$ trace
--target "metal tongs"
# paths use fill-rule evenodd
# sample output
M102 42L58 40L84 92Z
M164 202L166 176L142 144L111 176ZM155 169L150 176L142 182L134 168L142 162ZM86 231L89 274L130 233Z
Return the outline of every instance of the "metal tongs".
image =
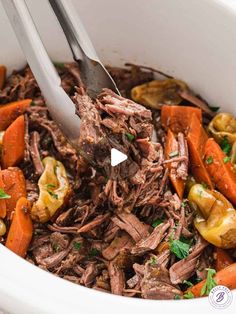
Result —
M6 12L30 67L45 98L47 106L52 117L70 143L79 151L78 142L80 131L80 119L75 113L75 105L66 93L61 86L61 80L43 45L27 6L25 0L1 0L3 6ZM96 96L105 87L109 88L119 94L118 90L115 83L99 59L86 31L74 7L70 0L48 0L55 13L61 25L76 62L80 61L82 78L87 88L88 94L92 97Z

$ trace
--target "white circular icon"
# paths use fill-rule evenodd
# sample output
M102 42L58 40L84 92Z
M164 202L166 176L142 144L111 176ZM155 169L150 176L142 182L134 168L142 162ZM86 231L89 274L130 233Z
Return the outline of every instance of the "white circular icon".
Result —
M233 296L232 292L227 287L220 285L218 285L211 289L211 290L208 297L210 304L214 307L218 309L224 309L228 307L232 302Z

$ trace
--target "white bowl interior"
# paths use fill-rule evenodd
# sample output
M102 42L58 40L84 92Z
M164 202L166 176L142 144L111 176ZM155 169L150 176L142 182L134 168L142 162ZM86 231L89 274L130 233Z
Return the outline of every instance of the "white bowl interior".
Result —
M235 0L177 0L139 0L133 1L121 0L117 1L101 0L73 0L103 62L112 65L123 65L125 61L155 67L187 82L190 86L213 106L219 106L225 111L230 111L236 114L235 102L236 98L235 78L236 74L236 7ZM83 288L57 278L31 265L0 246L0 307L15 313L76 313L93 313L95 308L97 313L117 313L123 311L135 311L136 314L160 309L180 313L189 305L192 313L214 311L206 299L185 301L185 302L139 300L117 297ZM58 61L66 61L72 59L69 49L58 23L52 13L46 0L37 1L31 0L28 3L43 40L52 59ZM17 69L25 65L25 60L3 10L0 4L0 63L7 65L10 74L13 69ZM232 307L227 309L227 313L231 313Z

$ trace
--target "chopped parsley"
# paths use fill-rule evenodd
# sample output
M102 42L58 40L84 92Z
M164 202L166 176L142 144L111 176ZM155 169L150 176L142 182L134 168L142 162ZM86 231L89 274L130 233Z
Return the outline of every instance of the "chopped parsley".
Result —
M8 194L6 193L5 193L3 189L1 187L0 190L0 199L8 199L12 197Z
M82 243L78 242L74 242L73 245L74 249L79 250L80 250L80 249L82 245Z
M202 281L202 279L198 277L195 279L196 284L197 283L198 283Z
M189 291L182 296L186 299L193 299L194 298L194 294L190 291Z
M170 251L176 255L179 259L183 259L187 257L189 254L190 245L179 240L174 240L170 238L169 243L170 241Z
M201 183L201 184L205 190L206 189L210 187L204 182Z
M221 140L220 146L223 152L227 155L231 152L232 147L228 140L227 136L225 136L222 141Z
M89 256L92 257L99 255L99 251L95 248L92 248L89 253Z
M174 298L174 300L180 300L181 299L180 295L175 295Z
M63 63L57 62L53 62L54 66L58 68L63 69L65 68L65 64Z
M59 252L60 250L60 245L56 243L52 245L52 247L55 252Z
M216 273L215 269L208 268L207 271L208 271L206 281L201 290L200 296L209 295L210 292L212 288L213 288L217 285L216 282L213 277Z
M51 188L55 188L57 186L53 184L47 184L47 188L50 189Z
M221 107L213 106L209 106L210 110L214 112L217 112L220 108Z
M190 281L186 280L184 280L183 283L184 284L188 286L188 287L192 287L193 285Z
M150 259L150 263L153 267L154 266L157 264L157 258L154 256L153 255Z
M208 164L208 165L213 163L213 158L211 154L206 160L206 164Z
M128 139L131 143L135 138L135 136L134 135L130 133L126 133L127 140Z
M182 234L180 237L180 241L186 243L191 246L192 246L194 239L193 238L189 238L189 239L184 237Z
M47 191L54 199L58 199L58 195L56 194L52 191L51 190L51 189L57 187L53 184L47 184Z
M179 153L178 151L171 151L173 152L169 153L169 157L172 158L172 157L176 157L180 154Z
M231 160L231 157L227 156L223 158L223 161L225 164Z
M162 223L163 223L163 220L161 219L157 219L152 223L152 227L155 228L156 227Z
M49 190L46 191L53 197L53 198L58 200L58 195Z

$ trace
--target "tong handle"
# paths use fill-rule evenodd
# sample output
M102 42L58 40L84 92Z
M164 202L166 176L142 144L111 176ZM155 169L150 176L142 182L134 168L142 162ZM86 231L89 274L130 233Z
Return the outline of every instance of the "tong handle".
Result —
M27 6L25 0L1 0L3 6L6 12L30 67L46 100L46 103L50 113L55 121L61 129L63 133L71 143L76 143L79 136L80 126L80 119L75 113L75 106L74 104L61 86L61 80L54 66L49 57L41 40Z
M95 61L100 62L98 56L90 39L83 25L83 24L72 3L71 0L48 0L53 9L63 30L72 51L75 60L78 61L81 57L81 53L87 57Z

